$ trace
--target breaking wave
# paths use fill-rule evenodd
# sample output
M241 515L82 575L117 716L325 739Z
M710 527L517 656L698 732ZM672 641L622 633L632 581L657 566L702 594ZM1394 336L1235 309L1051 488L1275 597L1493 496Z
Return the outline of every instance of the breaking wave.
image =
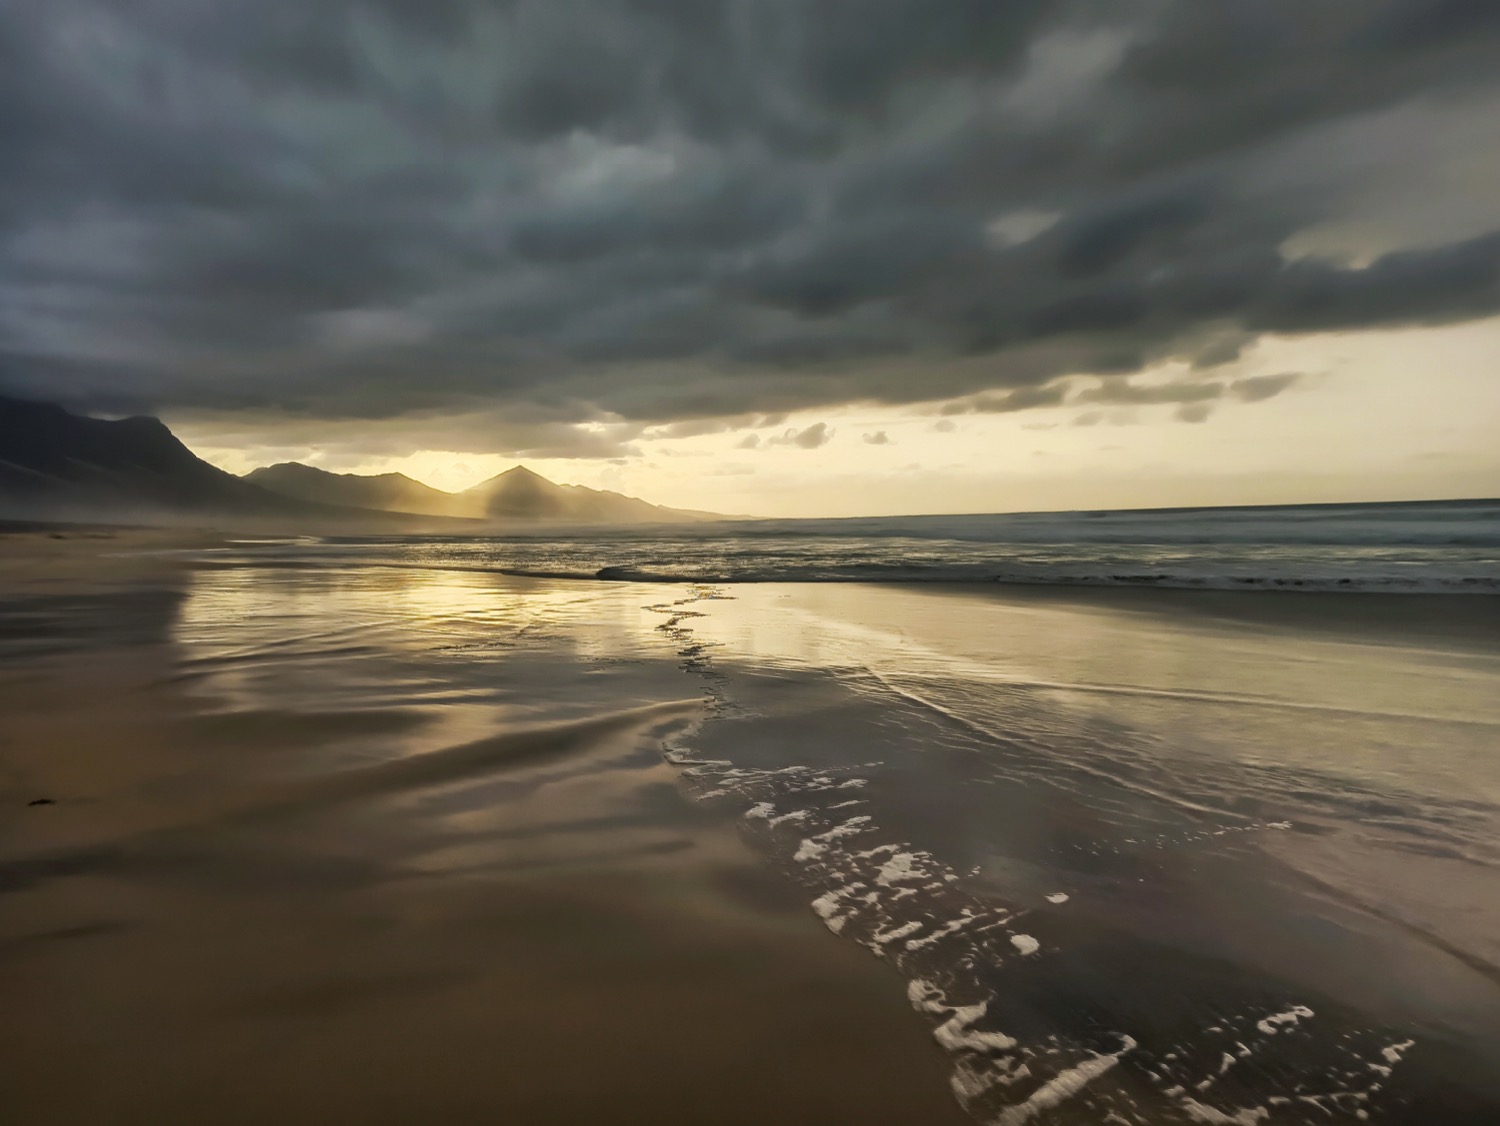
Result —
M1381 1114L1390 1077L1416 1041L1389 1028L1373 1027L1276 989L1237 987L1217 997L1206 983L1170 977L1155 1005L1193 1008L1135 1026L1139 1017L1085 994L1122 989L1087 944L1090 889L1064 885L1039 892L986 885L955 869L934 850L914 843L881 796L890 779L883 761L769 764L723 756L709 729L762 719L737 699L731 676L716 666L711 645L699 639L697 625L722 591L698 585L678 599L645 607L665 617L659 628L673 641L685 670L701 678L708 706L705 716L666 740L662 751L696 799L736 812L747 836L806 890L812 910L832 934L861 945L905 978L907 998L949 1058L951 1092L970 1117L989 1126L1023 1126L1034 1121L1098 1121L1140 1126L1244 1126L1364 1121ZM1024 1002L1048 995L1088 1017L1048 1022ZM1236 823L1210 835L1288 831L1289 822ZM1053 1115L1066 1104L1066 1120Z

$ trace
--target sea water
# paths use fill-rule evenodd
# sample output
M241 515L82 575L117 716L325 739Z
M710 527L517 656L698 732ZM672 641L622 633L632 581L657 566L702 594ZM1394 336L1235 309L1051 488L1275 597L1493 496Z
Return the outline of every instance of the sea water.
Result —
M550 529L500 536L306 540L297 549L324 557L355 549L365 559L379 548L396 560L431 566L472 567L546 576L711 582L812 581L1000 582L1022 584L1233 589L1500 593L1500 500L801 520L761 520L584 532Z
M490 721L487 685L520 676L532 688L506 696L506 715L586 714L596 699L620 708L665 660L704 704L658 748L685 798L729 821L801 895L832 941L856 943L881 959L949 1061L953 1096L985 1123L1271 1126L1329 1122L1489 1124L1500 1117L1500 601L1495 502L785 522L506 537L258 540L203 553L175 635L230 646L204 673L204 690L253 709L260 693L314 707L431 707L453 716L454 742ZM235 638L274 653L280 634L352 646L310 662L239 661Z

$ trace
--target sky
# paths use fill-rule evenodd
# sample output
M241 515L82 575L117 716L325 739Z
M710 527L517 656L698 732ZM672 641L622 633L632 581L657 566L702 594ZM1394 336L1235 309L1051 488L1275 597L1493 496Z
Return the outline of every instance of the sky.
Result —
M0 16L0 389L107 415L157 413L201 455L235 472L291 459L342 472L402 471L441 488L460 489L521 462L550 477L701 510L791 516L1496 496L1500 487L1500 5L1488 0L314 0L7 0Z

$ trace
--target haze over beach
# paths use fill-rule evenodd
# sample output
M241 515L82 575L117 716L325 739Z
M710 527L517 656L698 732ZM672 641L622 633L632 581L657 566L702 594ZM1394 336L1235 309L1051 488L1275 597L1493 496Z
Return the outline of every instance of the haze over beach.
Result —
M982 1123L988 1126L1493 1126L1500 1116L1500 6L1452 0L1147 2L936 0L261 0L26 0L0 8L0 1062L0 1118L17 1126L204 1123Z

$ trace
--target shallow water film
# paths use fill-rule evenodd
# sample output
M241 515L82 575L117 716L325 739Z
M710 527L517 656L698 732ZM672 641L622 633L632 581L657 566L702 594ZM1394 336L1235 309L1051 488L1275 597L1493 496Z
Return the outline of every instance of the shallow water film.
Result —
M2 879L9 1006L6 1076L22 1121L157 1120L193 1114L230 1122L354 1113L399 1122L429 1105L453 1121L509 1112L554 1121L592 1121L612 1098L629 1121L655 1108L680 1120L876 1121L970 1117L983 1123L1490 1123L1500 1114L1500 763L1500 652L1490 599L822 584L656 584L526 578L341 554L299 567L285 544L242 545L149 580L21 593L0 605L8 805Z

